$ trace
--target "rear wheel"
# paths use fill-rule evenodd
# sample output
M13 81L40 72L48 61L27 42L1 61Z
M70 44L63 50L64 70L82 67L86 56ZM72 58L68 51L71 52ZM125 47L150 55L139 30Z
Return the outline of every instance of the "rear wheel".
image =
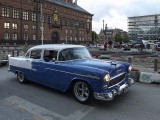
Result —
M21 72L17 72L17 78L20 83L26 83L27 81L25 78L24 74Z
M91 98L93 93L89 85L85 82L81 81L78 81L74 84L73 89L73 94L77 101L83 104L85 104L89 102Z

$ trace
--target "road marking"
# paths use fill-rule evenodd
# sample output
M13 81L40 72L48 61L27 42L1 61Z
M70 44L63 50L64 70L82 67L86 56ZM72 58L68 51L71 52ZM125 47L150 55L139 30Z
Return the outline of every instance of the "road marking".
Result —
M90 113L91 112L93 111L94 107L84 106L86 107L84 107L79 110L78 110L66 117L65 118L64 120L80 120Z
M17 106L37 116L38 118L38 116L43 120L80 120L90 113L91 112L93 111L94 107L86 106L84 106L78 110L67 116L63 116L59 114L42 107L39 106L28 101L16 96L12 96L7 98L6 98L3 100L7 102L12 106Z
M12 104L13 105L17 105L17 106L26 110L29 112L39 116L43 119L46 120L57 120L64 119L64 117L59 114L56 113L52 111L50 111L46 109L34 104L23 99L19 97L15 96L10 96L12 97L9 97L5 99L4 100Z

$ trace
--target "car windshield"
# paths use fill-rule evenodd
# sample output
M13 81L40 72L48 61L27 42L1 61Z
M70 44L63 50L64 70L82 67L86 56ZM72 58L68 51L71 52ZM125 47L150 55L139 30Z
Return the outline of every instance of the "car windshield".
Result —
M87 48L83 47L84 48L80 47L82 48L69 48L62 50L59 54L59 61L63 61L70 60L80 59L91 58L91 56Z

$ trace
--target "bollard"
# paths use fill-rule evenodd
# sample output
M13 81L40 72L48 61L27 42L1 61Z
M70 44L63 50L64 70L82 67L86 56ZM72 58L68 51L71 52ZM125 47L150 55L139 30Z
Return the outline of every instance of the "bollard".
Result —
M158 69L158 59L155 59L154 66L154 71L156 72Z
M14 51L12 51L12 55L14 58Z
M132 61L133 60L129 57L128 59L128 63L131 63Z
M17 56L19 56L19 51L17 51Z

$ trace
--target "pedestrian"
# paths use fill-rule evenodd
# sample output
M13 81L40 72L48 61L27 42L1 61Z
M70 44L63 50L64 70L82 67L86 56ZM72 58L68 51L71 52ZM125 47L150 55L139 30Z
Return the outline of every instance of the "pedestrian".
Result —
M107 49L107 42L105 42L104 45L104 51L108 50Z

